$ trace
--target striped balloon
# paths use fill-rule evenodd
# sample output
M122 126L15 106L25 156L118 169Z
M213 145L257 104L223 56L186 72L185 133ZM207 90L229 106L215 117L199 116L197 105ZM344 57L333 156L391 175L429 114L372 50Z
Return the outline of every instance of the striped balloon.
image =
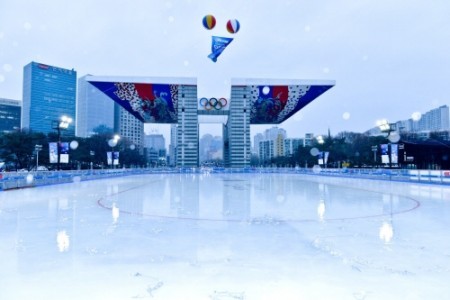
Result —
M240 28L240 24L237 19L232 19L228 21L226 27L228 32L233 34L238 32Z
M206 15L203 19L203 25L206 29L210 30L214 28L216 24L216 20L214 16L212 15Z

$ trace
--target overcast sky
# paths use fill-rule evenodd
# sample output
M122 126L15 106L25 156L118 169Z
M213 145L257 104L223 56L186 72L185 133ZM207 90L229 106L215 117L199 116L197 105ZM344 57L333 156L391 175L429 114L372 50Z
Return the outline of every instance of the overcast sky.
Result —
M18 0L10 1L0 0L0 98L22 99L23 66L33 61L76 70L79 78L85 74L114 76L161 76L198 78L198 97L229 97L231 77L335 80L337 85L279 126L286 129L289 137L301 137L308 132L317 134L326 133L329 127L333 135L341 131L362 132L375 126L376 120L384 118L392 122L410 118L415 112L425 112L442 105L450 105L450 0L412 0L408 1L376 0L239 0L213 0L205 1L185 0L75 1L53 0L30 1ZM233 41L214 64L207 56L211 51L211 35L234 37ZM203 28L201 20L205 14L213 14L217 20L216 28L209 31ZM241 25L240 31L232 36L225 30L227 19L238 19ZM221 134L220 126L201 126L201 133ZM166 134L167 127L146 125L147 132L154 128ZM252 135L271 126L252 126Z

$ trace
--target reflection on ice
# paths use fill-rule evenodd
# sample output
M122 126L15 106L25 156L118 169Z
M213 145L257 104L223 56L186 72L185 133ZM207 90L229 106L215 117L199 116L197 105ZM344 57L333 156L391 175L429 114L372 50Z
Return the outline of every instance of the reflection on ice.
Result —
M56 241L57 239L57 245L60 252L65 252L69 250L70 240L69 242L69 237L64 229L60 231L58 231Z
M119 213L119 208L117 207L115 203L113 203L112 209L112 213L113 223L116 224L118 220L120 212Z
M321 222L322 221L324 220L325 210L325 203L323 199L321 199L318 206L317 211L318 216Z
M384 241L387 244L392 240L394 233L393 229L392 224L385 221L384 221L381 227L380 226L379 235L380 239Z

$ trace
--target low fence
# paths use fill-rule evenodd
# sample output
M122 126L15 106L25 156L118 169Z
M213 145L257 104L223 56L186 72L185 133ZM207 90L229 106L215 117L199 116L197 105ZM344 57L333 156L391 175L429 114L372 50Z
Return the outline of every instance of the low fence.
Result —
M334 176L397 181L426 183L441 184L450 184L450 170L417 170L395 169L355 169L341 168L337 169L329 168L321 168L317 166L312 168L204 168L158 168L134 169L83 170L63 171L12 172L0 173L0 190L5 190L55 184L75 182L98 179L143 174L183 174L187 173L202 174L208 173L213 174L218 173L222 174L233 173L273 173L304 174L320 176Z
M416 182L423 183L446 184L450 184L450 170L419 170L397 169L326 169L314 170L313 167L312 173L314 174L326 176L333 176L350 177L393 181Z
M123 176L146 173L141 169L114 169L110 170L85 170L63 171L46 171L24 172L8 172L0 174L0 190L5 190L30 187L57 184L84 181L89 180Z

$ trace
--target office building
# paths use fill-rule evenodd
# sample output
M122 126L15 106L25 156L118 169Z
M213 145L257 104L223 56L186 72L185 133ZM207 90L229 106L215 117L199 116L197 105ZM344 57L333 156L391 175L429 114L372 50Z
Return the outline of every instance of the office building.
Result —
M170 133L169 155L169 160L168 162L169 166L174 166L176 165L177 137L177 125L175 124L171 124Z
M437 108L431 110L422 114L419 114L413 118L408 119L395 122L394 130L401 133L417 133L419 138L425 139L429 137L430 132L446 131L450 130L450 119L449 108L446 104ZM382 133L379 127L370 128L366 133L373 136L381 135Z
M0 98L0 132L9 132L15 130L20 129L21 123L21 101L15 100L10 99Z
M299 138L290 138L284 140L284 155L282 156L288 156L286 157L292 156L295 154L299 147L303 147L304 140Z
M433 109L425 113L421 116L420 120L419 120L413 124L417 125L413 127L414 131L432 131L449 130L450 128L449 121L450 123L449 114L449 108L446 104L435 109Z
M275 147L274 144L274 140L264 140L266 141L261 141L259 144L259 158L261 163L265 163L270 162L271 159L275 157L274 152Z
M23 86L23 99L21 121L21 127L27 129L39 132L48 133L54 131L54 122L59 120L64 115L70 117L74 122L65 130L65 134L75 136L76 112L76 83L77 73L72 69L66 69L35 62L32 62L24 67Z
M260 142L264 141L264 135L261 133L259 133L255 135L253 141L253 154L259 156L259 146Z
M76 108L76 136L81 137L88 137L94 134L95 129L101 125L114 131L114 112L115 102L109 97L100 91L86 80L87 75L78 79L78 90Z
M100 126L111 129L112 133L119 135L122 140L127 140L126 145L133 145L142 153L144 146L144 124L131 114L125 109L87 80L92 75L85 75L78 80L77 117L76 135L82 137L87 137L92 135L96 129Z
M158 151L161 150L165 149L165 139L163 135L161 134L148 134L144 135L144 148L148 148L148 149L152 148L158 150Z
M126 140L128 144L133 145L138 149L141 154L143 154L144 142L144 123L143 123L125 109L116 103L115 102L114 111L114 132L120 135L121 139Z

